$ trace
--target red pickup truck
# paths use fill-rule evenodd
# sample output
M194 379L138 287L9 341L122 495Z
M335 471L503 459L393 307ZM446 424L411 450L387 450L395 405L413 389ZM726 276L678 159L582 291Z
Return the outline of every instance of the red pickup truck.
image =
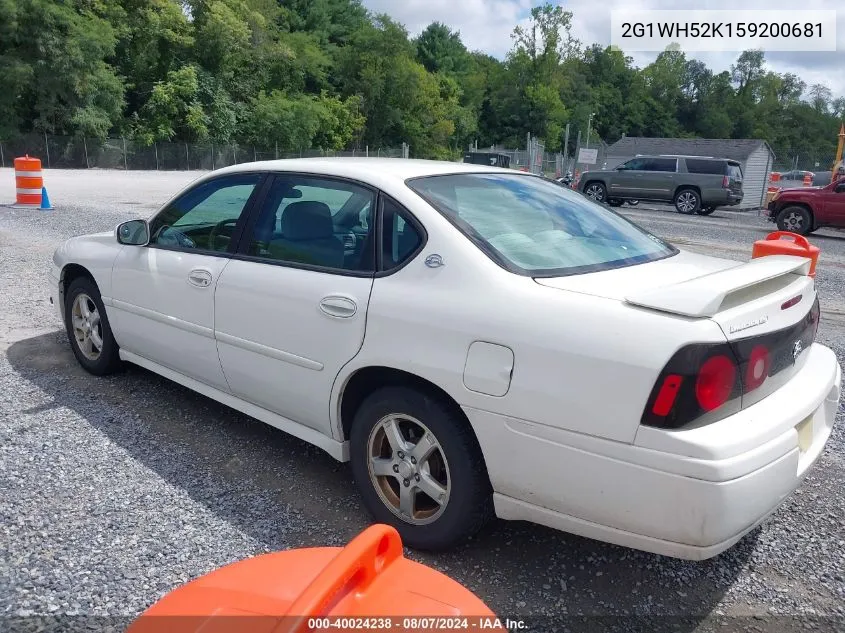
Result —
M845 228L845 178L841 178L824 187L814 187L783 189L776 193L766 209L766 214L769 220L776 223L779 230L794 232L802 235L806 235L824 226Z

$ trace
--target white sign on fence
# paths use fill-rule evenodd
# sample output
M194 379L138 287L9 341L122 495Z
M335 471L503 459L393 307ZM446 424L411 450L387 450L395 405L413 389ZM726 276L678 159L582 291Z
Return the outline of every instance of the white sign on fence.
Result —
M577 162L584 164L596 164L597 160L598 149L590 149L580 148Z

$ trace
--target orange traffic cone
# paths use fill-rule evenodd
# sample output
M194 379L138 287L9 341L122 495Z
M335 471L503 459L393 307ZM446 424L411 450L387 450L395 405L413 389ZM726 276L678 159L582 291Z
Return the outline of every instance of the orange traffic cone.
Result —
M223 567L174 590L149 608L131 624L125 633L194 633L198 631L220 633L303 633L326 630L354 631L366 628L388 633L421 630L443 632L457 628L494 630L504 633L504 626L481 600L454 580L426 566L404 558L401 539L395 528L377 523L365 530L344 548L329 547L300 549L258 556Z

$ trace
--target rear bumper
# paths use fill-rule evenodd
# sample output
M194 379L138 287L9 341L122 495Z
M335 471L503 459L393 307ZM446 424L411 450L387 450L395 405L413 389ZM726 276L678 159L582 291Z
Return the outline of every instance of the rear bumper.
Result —
M710 205L721 206L734 206L740 204L743 199L743 194L724 189L714 190L704 190L702 197L704 198L703 205L706 206Z
M497 515L504 519L527 520L591 538L679 558L703 560L726 550L767 518L796 489L820 455L830 435L838 407L842 372L832 350L817 344L807 350L808 358L799 372L777 392L745 410L718 423L717 432L708 427L676 432L641 427L634 445L611 442L472 409L466 410L480 441L494 489ZM741 429L736 438L724 429Z

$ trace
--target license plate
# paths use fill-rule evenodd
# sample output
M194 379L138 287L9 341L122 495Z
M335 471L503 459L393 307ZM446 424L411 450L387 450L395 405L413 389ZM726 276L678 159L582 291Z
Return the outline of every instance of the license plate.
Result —
M808 450L812 444L813 440L813 419L811 415L795 427L798 435L798 443L799 449L802 453Z

